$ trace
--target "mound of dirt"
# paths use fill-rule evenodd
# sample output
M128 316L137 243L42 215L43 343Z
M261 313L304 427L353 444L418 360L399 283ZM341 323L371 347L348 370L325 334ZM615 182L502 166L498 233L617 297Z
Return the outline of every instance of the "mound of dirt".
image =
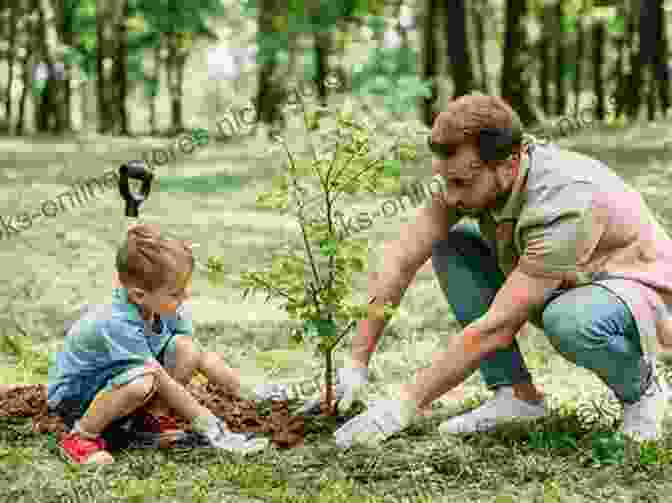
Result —
M255 402L238 398L211 384L198 384L192 383L186 387L199 403L209 409L217 416L225 420L231 430L238 433L270 433L272 437L272 444L279 448L290 448L302 445L304 440L304 421L302 417L289 415L288 402L272 402L270 415L259 416ZM60 436L66 429L61 416L49 414L47 408L47 393L45 385L27 385L0 391L0 417L31 417L34 431L40 433L54 432ZM179 425L188 431L189 425L185 420L178 419Z

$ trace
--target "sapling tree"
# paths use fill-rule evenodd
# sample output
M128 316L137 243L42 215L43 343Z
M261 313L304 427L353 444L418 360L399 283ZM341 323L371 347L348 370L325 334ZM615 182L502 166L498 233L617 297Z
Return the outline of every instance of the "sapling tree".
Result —
M334 415L332 382L333 354L335 347L359 320L372 317L390 319L396 308L390 303L356 301L352 294L352 278L367 269L368 243L367 238L353 238L338 229L336 219L345 203L344 196L367 192L374 194L399 188L401 161L416 159L415 145L408 140L413 137L404 124L397 136L376 152L373 147L384 144L364 117L358 120L352 113L341 111L333 113L326 107L317 107L314 112L308 112L302 104L302 121L307 133L299 138L306 143L300 153L292 150L284 137L273 137L288 160L283 163L283 172L273 180L273 189L257 196L257 206L292 212L298 225L300 245L289 243L282 249L274 251L268 268L260 272L246 272L241 275L243 298L255 291L265 291L268 300L278 298L291 319L302 322L302 330L291 332L290 341L295 346L316 341L316 356L323 358L326 398L323 412ZM210 274L216 274L222 263L221 257L209 257Z

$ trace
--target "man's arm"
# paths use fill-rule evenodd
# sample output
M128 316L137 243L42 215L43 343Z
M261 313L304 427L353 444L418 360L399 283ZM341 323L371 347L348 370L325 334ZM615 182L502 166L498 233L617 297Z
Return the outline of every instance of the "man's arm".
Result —
M407 388L406 396L417 401L419 408L427 407L431 402L462 382L476 369L483 358L500 348L508 346L527 320L532 309L542 304L549 293L561 283L562 279L543 277L534 277L524 273L519 269L515 269L511 274L503 286L498 292L490 308L486 314L469 325L458 335L450 340L447 350L438 355L429 369L419 372L413 385Z
M375 298L368 319L360 321L357 332L352 341L352 363L354 367L364 368L368 367L370 357L387 322L374 315L384 303L390 302L398 306L411 282L419 270L431 256L433 242L447 238L449 230L460 218L456 211L446 206L437 194L432 200L431 205L420 210L415 221L402 227L399 238L386 249L383 258L382 271L369 273L369 299Z

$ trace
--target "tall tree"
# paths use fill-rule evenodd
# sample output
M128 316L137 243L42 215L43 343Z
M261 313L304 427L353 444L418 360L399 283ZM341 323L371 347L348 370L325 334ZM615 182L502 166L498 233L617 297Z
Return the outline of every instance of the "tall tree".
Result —
M642 95L640 90L642 83L642 68L640 55L636 48L635 44L639 42L638 38L639 14L637 7L639 0L626 0L628 7L627 40L626 45L629 49L628 51L630 71L627 77L627 91L625 95L626 101L626 112L629 119L634 121L639 115Z
M258 74L258 84L256 100L256 110L260 121L269 125L277 121L280 117L279 107L282 94L276 89L272 79L278 65L277 52L272 41L281 39L281 33L276 30L273 20L279 9L279 0L260 0L258 12L258 33L261 38L258 59L261 67Z
M585 55L585 42L584 19L583 11L582 13L581 11L575 20L576 33L575 50L575 59L574 92L575 99L574 108L575 117L579 117L581 106L580 100L582 88L583 62Z
M117 64L117 72L116 76L117 82L117 101L116 106L119 123L120 133L123 135L129 135L128 112L127 114L126 103L128 92L128 33L129 5L128 0L120 0L121 6L119 16L119 21L117 26L115 59Z
M426 0L426 14L423 26L423 53L422 75L424 79L431 82L432 90L432 97L422 99L422 121L426 126L431 127L434 119L434 115L433 106L438 97L437 69L438 63L438 53L434 34L435 32L436 20L439 19L438 12L439 0Z
M539 67L540 107L545 115L551 114L551 70L553 63L553 56L551 52L552 42L552 31L553 27L551 7L547 5L542 5L541 23L542 27L539 41L538 42L538 53Z
M507 0L505 9L506 31L503 52L503 65L501 73L501 95L518 113L523 124L532 124L537 122L536 114L528 100L531 96L529 78L526 71L527 63L523 58L528 49L526 41L525 20L527 13L527 0Z
M639 58L642 68L647 76L648 90L647 98L648 106L648 120L655 120L656 89L658 88L662 111L664 115L670 105L669 90L669 69L667 65L667 43L665 29L665 14L662 0L641 0L640 7L640 39Z
M63 57L65 53L62 41L57 29L58 21L50 0L33 0L32 7L37 15L37 45L40 61L46 70L46 81L43 88L34 94L35 110L35 124L37 131L61 133L71 128L66 88L70 87Z
M5 102L5 114L3 122L2 132L11 133L12 115L12 90L14 83L14 74L17 48L17 23L19 16L20 8L20 4L11 4L4 12L4 17L7 21L3 27L3 31L8 35L8 50L6 59L8 68L8 75L7 86L4 94Z
M593 36L592 35L593 84L596 106L594 112L597 117L600 121L604 121L605 117L605 91L603 78L604 52L606 41L606 31L603 19L595 19L592 30Z
M472 3L471 14L471 18L473 19L474 35L476 51L480 73L479 77L481 90L486 94L490 94L489 77L487 69L486 46L487 41L486 32L486 20L491 15L489 1L487 0L476 0Z
M555 87L556 91L555 98L555 111L556 115L564 115L566 108L566 95L564 83L566 73L565 42L565 33L563 33L564 11L563 0L557 0L554 11L554 39L556 51L555 66Z
M445 29L447 44L447 53L450 64L450 71L454 86L454 96L457 97L468 93L474 89L475 84L466 30L467 15L464 0L448 0L444 5L444 15Z

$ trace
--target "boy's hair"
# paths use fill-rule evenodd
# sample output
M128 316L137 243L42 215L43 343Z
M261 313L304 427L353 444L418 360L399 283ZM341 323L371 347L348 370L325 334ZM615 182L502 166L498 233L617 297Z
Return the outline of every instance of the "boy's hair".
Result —
M149 292L153 292L162 287L192 273L194 266L194 259L190 244L181 240L163 238L156 226L141 224L129 229L125 240L117 251L116 260L116 268L118 272L119 280L124 287L137 287Z
M490 96L475 92L460 97L448 103L444 110L437 115L432 126L431 137L432 142L446 145L454 152L462 143L471 143L478 149L478 131L483 128L515 128L521 125L518 115L507 102L497 96Z

